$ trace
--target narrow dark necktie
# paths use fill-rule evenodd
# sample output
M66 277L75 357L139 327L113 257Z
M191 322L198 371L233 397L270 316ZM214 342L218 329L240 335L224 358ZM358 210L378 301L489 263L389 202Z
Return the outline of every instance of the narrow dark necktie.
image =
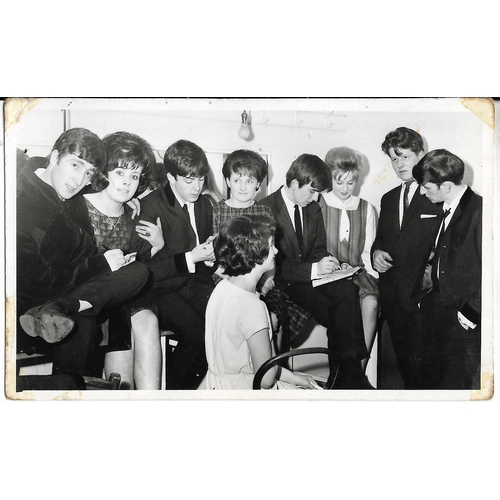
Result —
M442 221L439 235L437 241L434 254L432 268L432 279L433 283L438 283L438 277L439 255L442 241L445 230L445 223L446 219L450 213L450 209L446 209L443 213Z
M183 210L188 214L189 214L188 209L188 208L187 204L184 204L183 206Z
M406 181L405 184L404 195L403 200L404 204L403 213L403 218L409 205L409 193L410 187L413 182L414 181Z
M295 229L300 248L304 247L303 246L303 240L302 225L300 212L299 207L298 205L295 205L294 219Z

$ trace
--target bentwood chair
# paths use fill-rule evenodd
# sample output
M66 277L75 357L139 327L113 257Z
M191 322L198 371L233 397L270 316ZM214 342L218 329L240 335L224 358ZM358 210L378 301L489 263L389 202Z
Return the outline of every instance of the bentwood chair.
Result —
M300 348L295 350L284 352L273 357L263 363L254 376L253 385L253 390L261 390L261 386L262 378L269 369L282 363L292 357L313 354L322 354L328 356L329 368L329 376L323 388L327 390L331 390L335 383L339 367L337 363L335 362L332 351L323 347L311 347L309 348Z

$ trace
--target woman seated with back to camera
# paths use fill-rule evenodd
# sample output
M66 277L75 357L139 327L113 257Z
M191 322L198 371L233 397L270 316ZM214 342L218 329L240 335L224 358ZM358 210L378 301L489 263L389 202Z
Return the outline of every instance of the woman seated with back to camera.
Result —
M208 368L206 379L206 388L234 390L252 389L254 375L263 363L275 355L271 340L272 334L269 315L266 305L256 293L256 287L262 275L273 268L277 251L273 243L274 230L271 220L264 217L240 216L222 224L218 235L213 242L216 260L228 278L218 283L209 300L206 312L206 328L205 339ZM280 366L269 369L261 382L263 388L314 388L314 382L311 376L294 373Z

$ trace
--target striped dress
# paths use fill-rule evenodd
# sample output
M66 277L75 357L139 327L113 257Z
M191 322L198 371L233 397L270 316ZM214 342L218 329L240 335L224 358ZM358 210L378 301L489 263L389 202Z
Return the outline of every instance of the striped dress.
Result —
M364 269L352 278L360 289L360 298L369 295L379 295L378 286L378 273L373 269L370 259L370 250L376 235L376 217L374 207L363 199L352 196L344 203L335 196L332 191L320 196L319 205L321 206L327 239L327 251L342 263L346 263L352 266L360 266Z

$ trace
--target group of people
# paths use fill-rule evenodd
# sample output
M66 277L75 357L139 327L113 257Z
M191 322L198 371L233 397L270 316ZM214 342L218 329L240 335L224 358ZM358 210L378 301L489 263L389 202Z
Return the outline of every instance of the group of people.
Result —
M101 139L87 129L73 128L61 134L47 158L32 157L19 174L17 192L17 279L18 349L51 350L54 374L73 373L82 375L121 374L123 388L156 390L161 388L162 369L166 369L166 390L251 389L254 375L261 365L279 351L287 350L312 320L326 327L328 346L337 362L334 389L373 389L364 373L378 325L386 319L405 389L479 389L481 357L481 197L463 184L464 162L446 149L425 153L422 137L415 131L402 126L386 135L382 146L402 184L382 196L379 221L374 206L353 194L365 161L359 152L347 147L331 148L324 160L310 153L298 156L287 171L285 184L259 202L255 198L268 173L267 162L256 152L244 149L227 156L221 171L229 192L226 200L214 200L203 194L205 180L211 169L203 149L188 140L178 140L167 149L161 165L148 142L133 133L115 132ZM312 377L278 366L266 372L261 385L267 389L318 388ZM173 330L178 343L163 368L160 338L161 330ZM99 353L106 352L101 365Z

